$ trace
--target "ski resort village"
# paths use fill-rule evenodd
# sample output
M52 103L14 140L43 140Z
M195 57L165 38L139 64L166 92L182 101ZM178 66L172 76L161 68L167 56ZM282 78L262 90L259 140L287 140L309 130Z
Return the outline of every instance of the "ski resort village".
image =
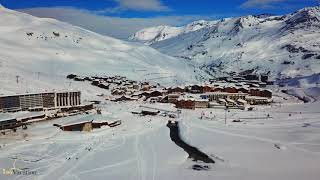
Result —
M272 179L291 180L319 180L320 176L320 40L320 6L308 7L283 15L252 15L208 21L202 20L178 27L168 26L159 26L142 29L123 40L99 34L71 24L50 18L41 18L0 6L0 179L84 180L88 179L143 180L178 179L221 180L268 180Z

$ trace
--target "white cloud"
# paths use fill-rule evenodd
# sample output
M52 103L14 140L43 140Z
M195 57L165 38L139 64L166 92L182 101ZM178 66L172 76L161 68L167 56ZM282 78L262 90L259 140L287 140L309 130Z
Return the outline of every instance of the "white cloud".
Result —
M159 0L108 0L111 1L115 2L118 4L114 7L109 7L95 12L98 13L117 13L128 10L141 11L149 11L156 12L167 11L172 10L167 6L166 6Z
M319 3L320 1L320 0L248 0L242 4L241 5L240 7L245 8L255 8L264 9L273 8L277 8L281 7L279 3L283 2L286 3L282 5L283 8L287 8L285 6L295 5L299 4L303 4L307 2Z
M241 7L246 8L256 8L254 7L263 8L269 8L273 7L274 2L275 3L287 1L289 0L247 0L246 2L241 5Z
M200 19L204 19L204 17L198 16L164 16L145 18L130 18L114 17L99 15L86 10L84 10L66 7L56 7L54 8L38 8L20 9L19 11L28 13L35 16L48 18L52 18L72 24L101 34L110 36L115 37L121 39L127 39L131 35L139 30L143 28L154 26L163 25L169 25L178 26L183 25L192 21Z
M162 3L161 4L160 0L113 0L117 2L118 2L120 7L126 9L136 10L151 11L165 11L170 9Z

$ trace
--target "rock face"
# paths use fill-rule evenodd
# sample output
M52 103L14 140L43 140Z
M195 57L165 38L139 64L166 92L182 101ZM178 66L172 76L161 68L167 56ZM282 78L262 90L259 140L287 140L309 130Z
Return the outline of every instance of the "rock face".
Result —
M320 6L316 6L302 9L291 14L280 16L273 16L267 14L234 18L228 18L217 21L209 22L193 31L184 32L164 39L148 41L151 46L166 54L193 62L210 74L217 76L249 70L260 73L269 73L272 78L284 78L306 76L318 73L320 72L320 63L319 59L320 55Z

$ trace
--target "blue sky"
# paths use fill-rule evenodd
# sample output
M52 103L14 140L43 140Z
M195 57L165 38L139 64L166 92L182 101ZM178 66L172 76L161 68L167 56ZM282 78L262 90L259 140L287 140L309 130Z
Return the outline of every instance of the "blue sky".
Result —
M13 9L41 17L49 17L68 22L75 25L83 27L102 34L124 39L134 32L142 28L147 27L164 24L177 26L185 24L198 19L216 19L233 16L240 16L252 14L263 14L261 13L277 14L277 15L290 13L304 7L319 5L320 0L0 0L1 4L9 9Z

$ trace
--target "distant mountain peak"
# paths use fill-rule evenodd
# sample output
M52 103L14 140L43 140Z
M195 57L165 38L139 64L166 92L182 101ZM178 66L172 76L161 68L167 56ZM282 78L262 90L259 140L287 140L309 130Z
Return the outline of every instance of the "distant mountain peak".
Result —
M294 13L280 16L264 15L250 15L232 18L227 18L216 22L200 30L179 34L179 36L172 37L164 40L152 43L151 46L166 54L188 60L190 62L195 62L209 73L216 76L236 72L240 72L253 69L259 73L265 73L270 72L273 78L281 78L294 77L314 74L319 72L320 46L319 42L320 36L320 15L319 6L302 9Z
M252 16L259 18L267 18L271 16L276 16L274 14L264 13L256 15L254 15Z
M209 27L213 24L217 22L215 21L198 20L190 23L184 26L176 27L166 25L162 25L143 29L137 32L128 38L130 39L128 40L139 41L149 45L154 43L157 42L165 40L179 35L185 33L187 33L199 30L203 28Z
M316 27L320 27L320 6L316 6L314 7L310 7L304 8L288 16L288 19L285 21L287 25L286 26L285 28L291 30L293 29L310 28L314 26Z

